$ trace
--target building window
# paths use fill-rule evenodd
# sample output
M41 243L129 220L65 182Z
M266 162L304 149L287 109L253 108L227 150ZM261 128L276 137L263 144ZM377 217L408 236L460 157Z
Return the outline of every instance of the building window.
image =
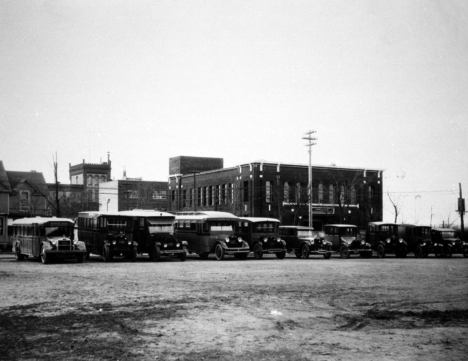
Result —
M341 185L340 190L340 204L343 205L345 204L345 189L344 185Z
M296 199L296 203L301 203L301 185L300 183L296 183L296 195L295 193Z
M350 194L351 192L351 204L357 204L356 199L356 190L353 185L351 188Z
M334 204L334 187L335 186L331 185L329 187L329 202L330 204Z
M210 205L209 204L209 188L208 186L204 188L205 199L204 204L206 206Z
M219 185L216 186L217 198L217 204L219 205L223 204L222 203L221 195L222 197L221 186Z
M215 187L211 186L209 188L209 201L208 203L210 206L214 205L214 192L213 188Z
M369 186L368 191L368 196L370 201L372 200L374 195L374 191L372 186Z
M324 193L323 184L320 183L318 186L318 203L322 204L323 203L323 199Z
M234 204L234 184L232 183L230 184L231 196L231 204Z
M244 202L248 202L249 200L249 183L248 181L244 181L243 184L244 185L243 190L243 200Z
M3 235L4 233L4 227L3 218L0 218L0 235Z
M176 192L177 191L173 190L171 192L171 201L174 202L175 202L176 196Z
M107 178L106 180L106 175L102 175L100 178L100 182L103 183L101 182L106 182Z
M78 184L78 176L75 177L76 181L76 184Z
M153 191L152 196L153 199L167 199L167 194L165 190L156 190L158 191Z
M190 188L189 191L189 207L193 207L194 197L193 199L194 195L193 192L193 188Z
M182 206L184 209L187 205L186 204L186 198L187 195L186 192L185 188L182 192Z
M88 186L92 186L93 177L90 175L87 177L88 181Z
M25 191L22 191L21 194L21 199L25 201L29 201L29 192Z
M266 181L265 184L265 201L267 202L271 202L271 192L272 182L270 181Z
M284 185L284 202L285 202L289 203L290 197L290 188L288 182L285 182Z
M197 206L201 206L201 187L198 187L197 192Z

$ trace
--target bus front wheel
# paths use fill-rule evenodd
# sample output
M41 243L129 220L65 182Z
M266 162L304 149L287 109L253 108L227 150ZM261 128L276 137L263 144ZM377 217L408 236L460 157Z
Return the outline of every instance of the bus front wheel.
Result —
M17 261L19 261L24 260L24 256L25 255L21 254L21 251L19 245L16 246L15 257Z
M263 258L263 253L262 246L257 243L258 244L255 244L253 251L254 258L258 260Z
M108 262L112 261L112 256L110 248L108 245L104 245L102 255L104 262Z
M44 247L41 247L41 254L40 252L41 262L44 264L49 264L51 260L50 261L51 256L46 254Z
M221 244L218 243L215 248L215 255L217 260L222 260L224 257L225 253L224 249Z
M160 251L160 247L155 244L152 249L150 253L150 257L151 261L156 261L154 262L160 261L161 256Z

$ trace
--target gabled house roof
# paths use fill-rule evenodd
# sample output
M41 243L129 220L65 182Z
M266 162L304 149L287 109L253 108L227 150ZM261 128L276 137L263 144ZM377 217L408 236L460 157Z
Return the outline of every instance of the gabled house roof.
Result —
M5 170L4 166L2 161L0 159L0 191L5 191L9 192L11 191L11 187L7 173Z
M7 176L9 180L11 188L14 190L20 183L24 183L26 182L32 186L39 187L43 186L47 187L44 176L41 172L32 172L10 171L6 171Z

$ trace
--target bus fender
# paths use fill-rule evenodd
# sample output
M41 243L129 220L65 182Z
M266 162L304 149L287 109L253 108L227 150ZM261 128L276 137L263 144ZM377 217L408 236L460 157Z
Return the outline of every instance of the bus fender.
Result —
M305 244L309 246L312 246L312 242L308 240L304 241L303 241L301 245L302 247L302 244Z
M48 250L52 249L52 246L50 241L42 241L41 244L41 248L42 246L44 250Z
M228 248L226 242L223 240L218 240L218 242L216 243L222 244L220 245L224 248ZM216 245L215 246L216 248Z

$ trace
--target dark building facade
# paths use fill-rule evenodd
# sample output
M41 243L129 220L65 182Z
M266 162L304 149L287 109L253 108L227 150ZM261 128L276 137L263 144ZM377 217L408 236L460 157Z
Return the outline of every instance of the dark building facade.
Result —
M204 158L190 157L196 159L193 167L187 161L180 173L169 175L169 187L168 211L197 210L216 210L229 212L238 216L261 217L271 217L279 219L285 225L295 224L308 225L309 201L312 201L313 227L320 231L325 223L343 223L354 224L364 229L366 224L370 221L382 220L382 191L383 183L382 170L339 167L331 166L312 166L313 172L312 193L308 186L308 165L286 164L260 161L244 164L229 168L213 169L194 173L197 164L202 164Z
M223 169L223 159L221 158L194 157L186 156L180 156L176 157L169 158L169 175L182 174L187 174L195 172L201 172L216 169Z

